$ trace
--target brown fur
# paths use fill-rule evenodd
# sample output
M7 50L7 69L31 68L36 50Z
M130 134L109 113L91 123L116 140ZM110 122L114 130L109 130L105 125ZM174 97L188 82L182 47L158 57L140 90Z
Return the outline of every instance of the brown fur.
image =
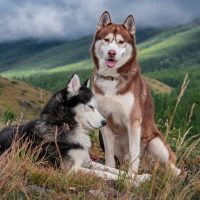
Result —
M141 139L143 144L148 148L148 144L153 138L158 137L163 141L167 148L169 152L170 157L170 161L174 163L176 159L176 157L167 144L163 136L158 129L155 123L154 116L154 107L152 99L150 90L146 82L142 77L140 73L140 68L138 64L136 55L136 50L135 37L128 32L123 26L124 25L119 25L110 23L110 24L101 30L97 31L94 37L94 41L91 48L91 54L96 68L94 71L94 76L99 66L98 60L95 54L95 41L103 38L110 33L121 34L125 41L131 44L133 48L133 54L131 59L124 65L117 70L121 79L120 79L116 90L116 94L120 94L122 95L128 92L133 92L135 100L134 106L132 110L130 118L132 118L132 123L139 127L141 123L142 130ZM116 134L123 134L125 128L114 122L111 114L107 119L107 123L111 130ZM104 94L100 87L93 80L93 86L94 92L99 94L104 95Z

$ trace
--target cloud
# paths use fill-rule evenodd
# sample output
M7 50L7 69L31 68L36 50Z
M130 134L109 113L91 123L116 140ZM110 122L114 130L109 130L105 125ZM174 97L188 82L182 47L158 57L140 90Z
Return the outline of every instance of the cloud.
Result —
M135 18L137 26L166 26L180 24L194 19L199 16L198 3L199 0L152 0L79 0L51 0L53 1L45 0L7 0L5 1L0 1L0 42L14 40L29 38L50 39L50 38L65 39L72 39L91 34L94 32L99 18L104 10L108 10L111 14L113 21L121 24L129 14L133 14Z

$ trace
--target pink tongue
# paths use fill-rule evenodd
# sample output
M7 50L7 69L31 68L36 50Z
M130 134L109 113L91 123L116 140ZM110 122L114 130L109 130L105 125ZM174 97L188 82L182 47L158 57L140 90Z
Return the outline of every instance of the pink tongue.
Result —
M109 66L111 68L115 66L116 62L115 60L106 60L106 64L108 68Z

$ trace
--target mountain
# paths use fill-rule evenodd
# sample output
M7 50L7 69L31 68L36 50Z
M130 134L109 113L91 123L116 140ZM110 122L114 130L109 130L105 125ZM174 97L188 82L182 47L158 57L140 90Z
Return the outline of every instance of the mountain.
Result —
M139 61L142 71L152 89L155 91L168 94L174 88L170 95L155 95L154 100L156 103L156 108L159 112L156 113L157 119L169 119L182 82L186 73L189 74L190 83L184 95L181 103L177 110L175 119L178 128L182 120L186 124L187 119L193 123L196 131L200 130L199 122L200 104L200 95L199 91L200 77L200 20L198 20L176 27L170 27L163 29L147 29L137 32L138 53ZM19 45L11 43L6 46L6 44L0 44L1 53L0 58L0 67L1 71L0 75L11 78L19 79L46 90L55 91L64 86L66 81L75 71L79 73L82 81L90 76L93 64L89 57L89 46L93 37L89 36L75 41L35 41L31 40L23 41L18 41ZM22 57L11 64L5 65L13 58L18 58L19 54ZM194 103L196 104L194 111L191 116L191 120L188 119L189 114ZM156 78L159 82L155 81Z
M53 68L55 67L73 63L90 58L90 54L89 51L92 40L92 36L88 36L74 41L50 41L30 40L32 39L27 40L11 42L1 43L0 46L0 72L16 69L36 69ZM147 28L143 29L139 29L137 33L137 42L139 43L159 33L161 30L157 28Z
M166 30L154 37L153 37L139 45L139 60L141 65L144 72L150 72L163 69L174 69L186 67L194 67L199 66L200 62L200 24L197 22L192 22L192 23Z
M62 66L68 66L71 64L86 60L90 58L89 51L92 39L93 37L89 36L75 41L42 41L30 40L6 43L0 44L0 70L3 76L14 77L28 76L39 71L41 72L46 69L51 69ZM138 30L137 35L137 40L139 52L139 61L142 67L143 72L148 72L161 69L193 66L200 62L200 24L198 19L192 22L184 25L163 29L153 29L151 28Z
M37 88L32 86L29 84L19 81L14 80L10 80L6 78L0 77L0 115L3 116L5 112L10 111L11 111L17 114L17 118L19 119L22 112L23 112L23 118L24 120L31 119L39 117L39 116L41 109L46 102L49 98L50 97L50 93L42 89Z

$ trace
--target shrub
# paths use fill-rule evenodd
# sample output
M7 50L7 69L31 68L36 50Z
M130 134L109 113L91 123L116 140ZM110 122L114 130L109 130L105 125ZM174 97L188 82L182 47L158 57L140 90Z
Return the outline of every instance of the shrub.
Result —
M11 125L13 121L15 121L17 117L16 113L9 109L7 110L3 113L2 119L3 123L5 123L7 125Z

